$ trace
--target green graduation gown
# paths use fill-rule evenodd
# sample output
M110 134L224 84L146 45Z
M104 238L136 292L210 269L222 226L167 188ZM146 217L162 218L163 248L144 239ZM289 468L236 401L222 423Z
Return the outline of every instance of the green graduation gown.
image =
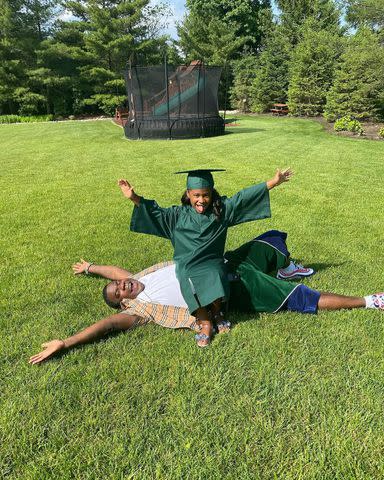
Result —
M257 238L232 251L226 252L224 256L227 261L226 265L229 271L239 276L241 280L230 283L231 291L229 303L229 309L242 312L276 312L283 306L287 299L298 286L299 284L279 279L268 274L286 266L287 256L267 241Z
M131 231L150 234L170 239L174 248L174 259L176 266L176 274L180 284L181 291L190 311L193 312L199 307L207 306L219 298L227 299L229 295L229 284L223 258L224 250L228 227L245 222L271 217L269 193L265 182L242 190L230 198L222 197L222 214L218 222L211 208L202 214L190 206L174 206L167 208L161 208L155 201L141 198L139 206L135 205L130 226Z

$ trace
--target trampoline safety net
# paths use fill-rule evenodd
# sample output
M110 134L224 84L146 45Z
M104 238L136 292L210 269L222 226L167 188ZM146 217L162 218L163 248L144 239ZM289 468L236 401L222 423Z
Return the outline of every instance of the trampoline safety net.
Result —
M129 116L124 128L126 137L132 139L175 139L204 137L220 135L224 133L224 119L219 115L217 96L218 88L221 72L221 67L208 67L200 62L193 62L189 65L177 66L164 65L147 67L141 66L131 66L125 75L129 107Z

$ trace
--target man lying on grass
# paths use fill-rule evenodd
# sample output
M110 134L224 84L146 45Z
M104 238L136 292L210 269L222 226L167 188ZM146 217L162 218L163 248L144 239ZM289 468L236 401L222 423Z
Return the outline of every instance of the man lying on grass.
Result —
M230 293L229 310L244 312L274 312L285 310L314 314L319 310L333 310L359 308L372 308L384 310L384 292L364 297L355 297L319 292L300 284L284 281L309 276L314 271L292 262L286 244L286 234L278 231L269 231L236 249L225 254L226 263L230 280ZM53 340L42 345L43 350L30 358L29 363L38 364L60 351L97 339L113 331L121 331L152 322L167 328L187 328L198 331L195 317L191 316L181 294L173 262L163 262L134 275L121 267L97 265L83 260L73 265L74 274L94 274L113 280L103 288L103 296L108 305L121 311L97 322L76 334L63 340ZM277 271L276 277L269 274Z

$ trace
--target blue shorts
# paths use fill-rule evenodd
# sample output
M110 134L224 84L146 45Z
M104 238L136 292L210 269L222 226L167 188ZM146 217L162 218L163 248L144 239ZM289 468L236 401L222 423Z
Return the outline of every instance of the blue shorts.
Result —
M317 291L309 288L301 283L291 294L288 298L285 304L285 308L290 311L294 311L303 313L316 314L317 312L319 299L321 294Z

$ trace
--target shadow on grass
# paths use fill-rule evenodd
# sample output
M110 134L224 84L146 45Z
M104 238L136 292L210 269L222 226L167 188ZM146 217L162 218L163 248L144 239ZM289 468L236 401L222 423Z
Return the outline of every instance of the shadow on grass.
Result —
M250 311L246 312L237 310L230 310L227 315L226 317L230 322L232 327L233 327L239 324L244 323L249 321L258 320L260 316L259 312Z
M266 131L265 129L257 128L236 127L226 127L232 129L232 128L234 129L229 131L227 130L225 131L225 135L230 135L238 133L249 133L262 132Z
M312 263L309 265L308 266L314 269L315 273L313 274L316 274L318 272L329 269L329 268L333 268L345 265L347 263L345 260L344 262L336 263Z

